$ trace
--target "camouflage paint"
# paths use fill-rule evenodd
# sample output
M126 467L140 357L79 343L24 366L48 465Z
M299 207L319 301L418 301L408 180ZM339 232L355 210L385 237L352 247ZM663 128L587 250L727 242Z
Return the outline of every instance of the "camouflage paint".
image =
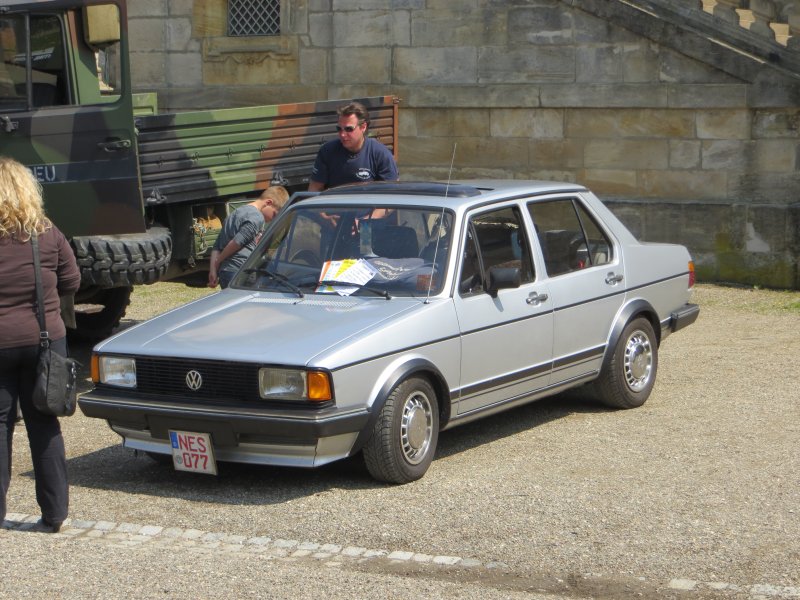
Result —
M125 6L119 5L120 13L123 93L111 102L100 98L94 55L83 39L81 14L73 8L91 4L110 4L108 2L88 0L83 2L3 2L0 16L30 17L58 14L64 34L62 53L67 64L68 82L62 82L68 104L21 110L0 109L0 153L10 156L29 166L43 186L47 214L68 237L145 232L145 225L139 185L128 71Z
M319 147L328 140L335 139L336 109L350 99L319 102L214 110L140 117L136 119L143 194L147 205L214 199L252 193L267 187L272 183L294 188L307 187L312 166ZM370 133L396 153L396 123L397 99L392 96L357 99L370 109L371 122Z
M205 256L196 252L193 230L194 219L208 209L223 220L229 210L228 203L252 198L269 185L280 184L292 190L306 189L319 145L335 137L336 109L348 99L318 102L137 116L134 127L134 102L130 87L125 2L104 0L43 0L36 2L3 2L0 14L58 14L65 33L64 55L68 63L70 104L27 110L0 110L0 118L13 122L13 129L5 132L0 121L0 150L29 166L44 186L47 213L68 237L82 237L86 243L93 236L145 233L152 224L169 227L172 240L173 274L179 274ZM120 12L120 47L121 93L115 97L100 97L94 51L84 42L81 8L90 4L116 4ZM392 96L359 99L371 112L371 132L397 155L398 99Z

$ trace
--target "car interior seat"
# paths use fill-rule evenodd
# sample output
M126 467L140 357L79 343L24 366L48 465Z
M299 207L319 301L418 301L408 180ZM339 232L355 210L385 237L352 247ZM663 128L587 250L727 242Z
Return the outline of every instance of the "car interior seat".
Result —
M552 230L544 232L544 237L546 252L544 252L547 271L550 276L566 273L571 270L570 263L570 247L572 239L574 238L575 232L567 230Z
M374 253L381 257L398 259L403 258L417 258L419 253L419 247L416 232L413 228L405 226L388 226L373 230L372 249Z

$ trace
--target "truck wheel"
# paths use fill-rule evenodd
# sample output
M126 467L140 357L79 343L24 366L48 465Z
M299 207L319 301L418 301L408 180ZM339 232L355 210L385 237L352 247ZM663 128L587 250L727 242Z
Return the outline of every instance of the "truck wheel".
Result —
M619 339L609 362L593 385L597 398L605 405L616 408L632 408L641 406L647 400L655 383L658 365L658 355L657 340L652 326L647 319L640 317L627 324Z
M124 315L130 302L132 287L117 287L106 289L100 289L90 295L83 297L80 291L75 301L75 307L76 329L69 331L71 337L75 339L93 342L109 337Z
M411 482L420 478L425 474L431 463L437 446L439 427L438 406L435 392L429 382L423 378L414 377L404 381L393 390L382 409L374 426L372 433L363 450L366 466L371 475L377 480L399 484Z
M95 286L103 288L128 287L135 285L155 283L165 275L171 258L172 244L169 229L161 227L152 227L144 233L107 236L74 237L71 241L81 273L81 284L83 288Z

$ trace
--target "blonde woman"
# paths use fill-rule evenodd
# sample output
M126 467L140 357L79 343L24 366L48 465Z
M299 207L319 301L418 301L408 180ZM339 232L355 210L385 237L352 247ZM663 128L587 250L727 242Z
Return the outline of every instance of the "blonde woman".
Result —
M46 324L54 351L67 356L66 329L60 315L60 296L75 292L80 284L80 275L73 252L64 236L45 216L41 188L29 169L11 158L0 157L0 520L6 516L6 497L10 481L12 443L18 404L21 409L28 435L35 475L36 498L43 516L33 529L45 532L57 532L68 513L68 487L65 448L58 418L37 412L31 399L39 348L39 330L35 302L35 280L31 236L35 233L38 237Z

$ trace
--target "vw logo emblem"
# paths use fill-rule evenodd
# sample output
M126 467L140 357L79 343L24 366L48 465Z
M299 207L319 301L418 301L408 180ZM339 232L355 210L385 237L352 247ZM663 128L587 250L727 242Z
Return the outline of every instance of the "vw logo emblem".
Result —
M194 391L196 391L200 389L203 383L202 379L202 375L196 370L190 370L186 375L185 381L188 388Z

